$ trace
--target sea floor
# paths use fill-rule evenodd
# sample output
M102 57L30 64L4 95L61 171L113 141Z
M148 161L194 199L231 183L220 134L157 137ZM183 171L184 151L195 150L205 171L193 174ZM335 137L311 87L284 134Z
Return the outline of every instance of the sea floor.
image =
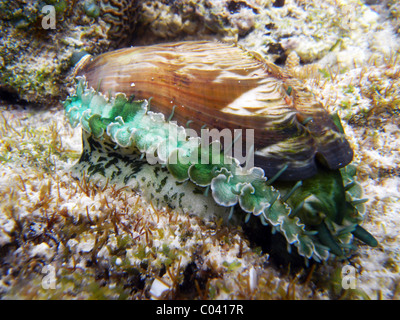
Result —
M363 5L363 11L355 11L353 25L346 25L346 29L359 28L347 33L341 45L336 45L316 63L302 64L292 55L293 64L287 67L308 86L323 103L329 112L338 112L355 155L353 163L358 168L357 178L367 199L363 227L372 233L380 245L373 249L356 241L357 250L351 258L341 261L333 257L321 264L310 263L301 267L276 263L257 243L252 242L240 226L228 226L219 218L204 219L187 212L155 207L133 190L106 184L99 187L88 180L78 181L71 176L70 170L82 153L81 128L72 129L65 117L61 102L42 109L29 104L18 105L15 101L0 102L0 298L5 299L229 299L400 299L400 293L400 79L399 36L388 23L381 23L379 14ZM256 50L262 45L256 32L238 41L241 45ZM299 54L303 63L311 49L299 46ZM353 5L359 5L354 1L346 1ZM330 67L333 58L335 67Z

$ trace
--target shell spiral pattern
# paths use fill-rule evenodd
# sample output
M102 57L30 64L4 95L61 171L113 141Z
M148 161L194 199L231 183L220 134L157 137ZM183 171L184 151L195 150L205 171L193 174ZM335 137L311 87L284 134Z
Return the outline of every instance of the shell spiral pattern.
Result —
M377 246L376 239L361 227L363 202L359 186L354 182L355 168L348 164L352 158L352 152L337 121L333 120L311 94L296 80L274 65L266 62L254 54L232 45L210 42L184 42L119 50L79 63L76 70L78 77L76 92L64 102L67 117L73 127L81 124L84 134L84 152L80 160L89 175L100 172L105 177L107 167L116 166L112 176L123 175L126 182L128 177L138 175L142 164L132 167L132 163L162 164L179 186L190 184L201 190L220 207L229 208L229 218L233 215L235 207L240 207L246 222L253 214L264 224L283 234L289 245L295 246L300 255L317 261L326 260L330 253L343 257L351 249L353 236L372 246ZM184 126L189 120L191 128L199 131L203 125L219 129L255 129L254 144L256 167L242 167L238 160L225 154L218 140L204 146L200 138L190 136ZM131 164L130 172L123 172L114 162L117 158ZM109 146L108 151L98 155L103 146ZM164 195L165 204L170 205L171 198ZM102 165L104 157L112 160ZM148 101L151 97L151 108Z

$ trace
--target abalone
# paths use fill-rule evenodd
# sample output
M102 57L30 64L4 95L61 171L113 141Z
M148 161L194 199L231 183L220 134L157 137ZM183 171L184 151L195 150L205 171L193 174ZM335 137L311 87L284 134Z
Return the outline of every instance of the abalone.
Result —
M328 260L330 252L341 258L351 255L353 237L371 246L377 246L378 242L369 232L360 226L364 210L361 187L356 183L356 167L348 164L354 155L345 137L338 117L329 115L310 91L284 70L260 57L237 46L217 42L195 41L122 49L95 57L85 56L75 68L77 87L64 103L66 115L73 127L81 124L83 131L83 153L77 164L71 170L77 179L88 178L134 189L157 206L166 206L201 215L222 215L235 222L239 216L250 226L256 216L262 225L268 225L286 238L288 251L293 245L301 256L318 261ZM198 137L190 136L187 127L190 123L190 128L200 131L204 126L214 129L233 131L240 129L254 130L255 167L242 166L237 157L226 156L225 150L216 150L216 161L204 162L213 146L221 146L220 141L203 144Z

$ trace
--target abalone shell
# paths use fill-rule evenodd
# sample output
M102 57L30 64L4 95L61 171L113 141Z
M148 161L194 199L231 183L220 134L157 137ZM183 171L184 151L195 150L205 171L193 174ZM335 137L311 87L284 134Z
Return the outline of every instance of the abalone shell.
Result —
M286 165L286 169L279 178L285 180L300 180L313 176L320 165L332 169L337 169L346 165L352 160L353 152L344 135L318 100L300 81L294 78L283 69L236 45L209 41L192 41L143 46L121 49L81 61L77 66L75 71L77 76L85 76L90 86L106 95L113 95L121 91L128 96L134 95L136 99L151 99L151 111L164 113L168 117L173 112L173 120L184 126L190 121L190 127L198 131L205 125L207 128L226 129L254 129L255 164L264 169L266 177L272 177Z

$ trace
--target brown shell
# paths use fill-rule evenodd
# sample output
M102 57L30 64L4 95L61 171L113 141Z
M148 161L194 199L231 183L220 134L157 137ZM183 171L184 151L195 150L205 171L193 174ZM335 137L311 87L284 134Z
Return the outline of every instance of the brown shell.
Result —
M293 78L277 66L237 46L218 42L197 41L193 42L181 42L123 49L103 54L79 64L75 74L85 76L89 85L107 95L123 91L127 96L134 95L136 99L151 99L151 111L162 112L168 118L175 106L173 120L184 126L191 119L190 127L199 131L204 124L209 128L225 129L255 129L256 165L263 168L267 176L271 177L286 164L290 165L280 178L287 180L297 180L309 177L316 173L317 162L331 169L335 169L345 166L352 160L353 152L344 136L338 129L322 105L298 80Z

